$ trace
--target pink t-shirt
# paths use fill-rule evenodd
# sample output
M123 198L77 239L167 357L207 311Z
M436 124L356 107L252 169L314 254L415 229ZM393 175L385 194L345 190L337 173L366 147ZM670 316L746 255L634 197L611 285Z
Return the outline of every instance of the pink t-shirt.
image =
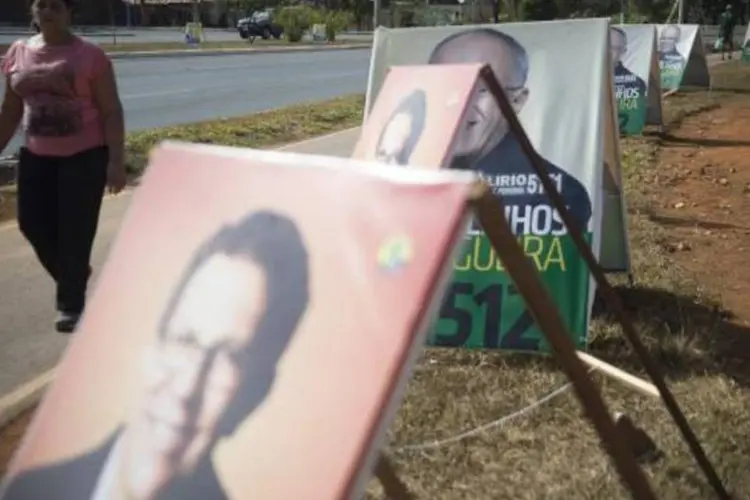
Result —
M70 44L59 46L44 45L40 34L25 40L16 41L9 49L2 62L2 72L10 81L11 89L20 95L24 103L23 127L26 135L26 147L35 154L53 156L69 156L104 144L103 124L93 96L93 83L101 76L111 63L101 48L78 37Z

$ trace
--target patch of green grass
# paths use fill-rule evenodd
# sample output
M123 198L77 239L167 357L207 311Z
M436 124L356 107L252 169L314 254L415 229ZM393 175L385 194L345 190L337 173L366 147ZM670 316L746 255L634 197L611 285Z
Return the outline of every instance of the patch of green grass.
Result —
M99 44L106 52L156 51L184 50L250 49L277 48L315 46L340 45L345 42L321 43L305 42L291 43L284 40L263 40L259 38L252 43L245 40L215 42L209 41L201 43L196 49L191 49L186 43L182 42L140 43L141 42L112 44Z
M164 140L175 140L199 143L255 148L261 148L289 143L357 126L361 123L364 100L363 95L353 95L322 102L305 103L239 118L218 119L213 121L154 129L128 134L126 145L126 165L131 174L138 175L146 165L149 152L155 145Z

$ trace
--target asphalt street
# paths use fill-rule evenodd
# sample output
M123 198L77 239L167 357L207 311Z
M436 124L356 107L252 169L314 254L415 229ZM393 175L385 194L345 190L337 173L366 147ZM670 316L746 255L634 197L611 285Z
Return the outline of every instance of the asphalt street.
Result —
M114 61L119 88L125 110L126 126L129 131L154 127L242 115L281 107L305 101L315 101L365 91L370 53L369 49L283 53L266 53L211 56L120 59ZM2 155L14 152L21 144L18 135Z

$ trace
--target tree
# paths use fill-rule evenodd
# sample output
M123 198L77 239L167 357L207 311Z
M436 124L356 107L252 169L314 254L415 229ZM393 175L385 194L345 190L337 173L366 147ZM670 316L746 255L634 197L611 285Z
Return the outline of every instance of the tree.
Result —
M146 25L147 23L147 16L145 4L144 0L138 0L139 5L140 17L140 21L141 25Z
M364 27L365 19L368 19L372 15L373 3L371 0L340 0L340 4L339 9L351 13L354 22L360 29Z
M74 12L74 23L77 24L87 25L96 24L108 24L110 20L109 3L101 0L79 0L76 4Z
M630 0L629 4L634 11L643 16L648 20L652 22L665 22L673 6L674 0ZM689 8L690 0L685 0L685 4L686 12Z
M556 0L526 0L522 5L522 15L524 20L549 20L556 19L560 13Z
M507 19L511 22L516 22L522 20L521 13L521 0L504 0L505 8Z
M249 15L256 11L264 10L266 8L272 8L277 7L279 2L276 1L272 2L267 2L263 0L236 0L236 5L238 10L245 16Z

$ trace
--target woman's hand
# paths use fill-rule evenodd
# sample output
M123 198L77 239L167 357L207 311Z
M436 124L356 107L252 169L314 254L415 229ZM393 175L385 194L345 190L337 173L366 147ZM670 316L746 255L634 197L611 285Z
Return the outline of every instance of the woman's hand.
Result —
M114 162L110 162L107 167L107 189L110 194L117 194L123 190L127 183L127 179L125 166L121 163Z
M124 163L124 123L122 107L118 93L114 72L111 63L104 52L99 52L100 64L104 64L104 69L100 76L93 82L93 97L100 114L104 130L105 144L108 148L109 162L107 168L107 186L109 193L118 194L125 186L127 181Z
M7 77L5 90L0 109L0 153L2 153L15 134L22 117L23 111L23 100L10 88L10 77Z

